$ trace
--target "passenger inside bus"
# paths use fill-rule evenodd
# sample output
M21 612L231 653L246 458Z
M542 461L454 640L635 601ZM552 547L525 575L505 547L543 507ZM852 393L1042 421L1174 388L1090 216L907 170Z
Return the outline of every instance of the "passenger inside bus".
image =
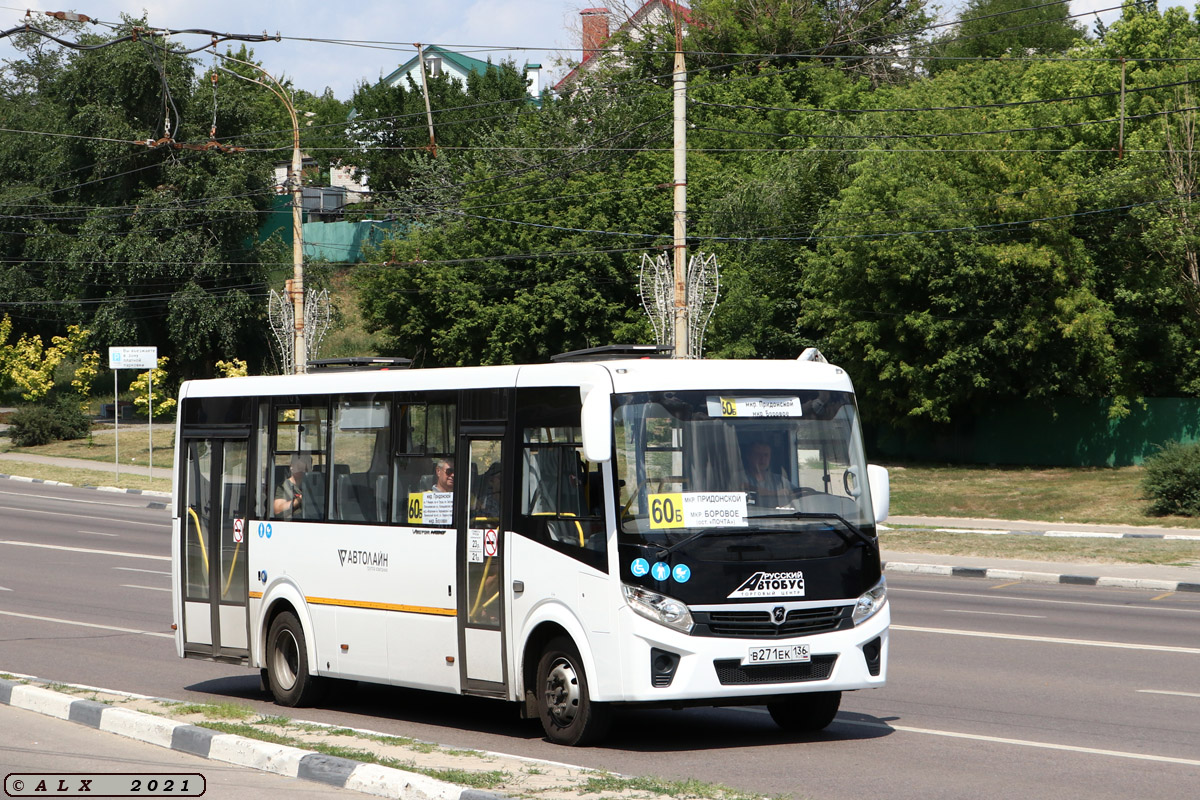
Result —
M798 491L783 477L781 471L772 468L772 449L766 441L756 440L747 447L744 457L747 480L746 488L755 504L761 506L773 507L790 506Z
M292 453L290 460L290 475L280 485L277 490L273 506L275 517L279 519L290 520L301 515L301 510L303 506L303 494L301 488L306 474L311 471L313 462L311 454L307 453Z
M432 491L444 493L450 493L454 491L455 471L453 459L449 457L444 457L439 459L435 468L435 476Z

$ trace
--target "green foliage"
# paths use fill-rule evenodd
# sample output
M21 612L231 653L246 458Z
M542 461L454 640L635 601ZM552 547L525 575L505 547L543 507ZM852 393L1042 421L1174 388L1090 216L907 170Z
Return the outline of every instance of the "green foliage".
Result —
M6 314L0 321L0 387L10 383L20 389L25 400L36 401L46 396L53 389L55 372L63 361L79 355L82 359L72 383L81 396L86 398L99 358L95 353L83 354L82 349L91 332L72 325L67 327L67 336L54 336L49 347L44 346L41 337L37 335L22 334L16 342L8 343L12 333L12 321Z
M933 40L928 68L932 74L957 68L961 59L995 57L1007 54L1017 56L1061 53L1084 40L1084 31L1078 22L1070 18L1071 10L1068 4L1049 4L1041 0L969 0L960 7L956 24L944 35Z
M170 358L163 356L158 358L156 368L139 374L131 384L130 390L134 395L134 406L138 413L145 416L171 417L177 402L166 386L168 376L166 368Z
M74 324L89 328L97 341L114 344L153 343L175 358L186 374L211 374L215 359L236 354L259 362L266 355L262 301L269 249L256 244L259 212L268 209L272 195L271 155L258 150L227 154L144 144L167 138L195 144L209 141L214 124L222 140L280 128L277 117L262 113L271 103L283 107L266 89L230 78L219 83L215 96L207 73L198 76L194 60L138 41L76 53L25 36L19 44L27 58L6 64L0 75L4 127L15 131L0 138L0 199L6 210L0 222L0 303L22 303L22 333L46 339ZM100 45L103 40L91 34L84 41Z
M350 103L356 113L351 127L355 146L344 153L345 159L369 177L372 190L385 196L408 188L414 174L428 157L429 138L424 90L421 84L407 78L392 86L384 82L359 84ZM527 97L525 79L512 61L495 66L489 64L485 74L471 73L466 86L448 73L427 77L430 109L436 114L436 138L438 148L460 148L476 143L494 129L509 124L519 113L527 111L522 101Z
M588 91L556 103L544 97L542 109L497 120L472 150L442 152L438 158L409 162L412 187L397 196L397 212L411 222L405 238L388 241L367 256L381 267L363 273L358 284L367 327L387 335L386 350L429 366L543 361L556 352L619 340L644 341L650 332L636 295L636 255L597 231L670 230L669 209L654 186L670 175L669 154L642 151L653 132L639 121L647 115L661 116L670 98L652 85L621 92ZM663 242L657 237L634 236L637 249Z
M929 16L924 3L919 0L896 0L883 4L867 0L822 4L789 0L695 0L691 5L694 24L690 34L696 49L710 53L787 54L811 54L825 56L865 55L872 47L883 49L891 45L901 45L913 39L914 33L928 23Z
M68 397L61 397L51 402L19 408L11 417L11 426L9 431L13 444L18 447L28 447L48 444L52 441L82 439L90 433L91 421L83 412L78 401Z
M1200 443L1182 444L1178 442L1170 442L1162 447L1159 452L1145 461L1142 489L1151 500L1149 513L1156 515L1178 514L1188 516L1200 516Z

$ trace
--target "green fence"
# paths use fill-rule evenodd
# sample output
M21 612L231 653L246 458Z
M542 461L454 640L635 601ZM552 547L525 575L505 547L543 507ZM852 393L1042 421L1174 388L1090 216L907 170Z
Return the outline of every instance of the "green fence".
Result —
M874 461L926 461L971 464L1058 466L1124 466L1140 464L1167 441L1195 442L1200 439L1200 398L1147 398L1143 404L1134 403L1127 417L1109 420L1110 401L1064 398L1049 404L1023 400L946 426L931 426L917 433L867 427L868 456Z
M362 248L367 244L375 245L384 239L395 227L395 223L388 221L365 221L361 222L308 222L303 224L304 254L306 259L323 259L336 263L355 263L362 260Z

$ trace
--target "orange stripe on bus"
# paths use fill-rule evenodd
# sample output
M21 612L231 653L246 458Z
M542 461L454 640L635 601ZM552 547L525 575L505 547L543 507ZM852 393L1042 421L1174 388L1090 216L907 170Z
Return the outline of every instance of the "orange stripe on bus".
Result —
M307 597L304 599L311 604L328 605L422 614L445 616L457 616L457 610L451 609L389 604L347 600L333 598Z

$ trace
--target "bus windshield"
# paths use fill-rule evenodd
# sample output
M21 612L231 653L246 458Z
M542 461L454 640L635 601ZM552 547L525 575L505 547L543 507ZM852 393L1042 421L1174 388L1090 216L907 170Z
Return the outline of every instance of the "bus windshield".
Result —
M667 547L707 531L727 535L809 529L818 523L829 531L837 530L845 540L874 538L874 522L854 398L851 392L803 390L721 391L654 392L618 395L614 412L618 505L621 532L626 539Z

